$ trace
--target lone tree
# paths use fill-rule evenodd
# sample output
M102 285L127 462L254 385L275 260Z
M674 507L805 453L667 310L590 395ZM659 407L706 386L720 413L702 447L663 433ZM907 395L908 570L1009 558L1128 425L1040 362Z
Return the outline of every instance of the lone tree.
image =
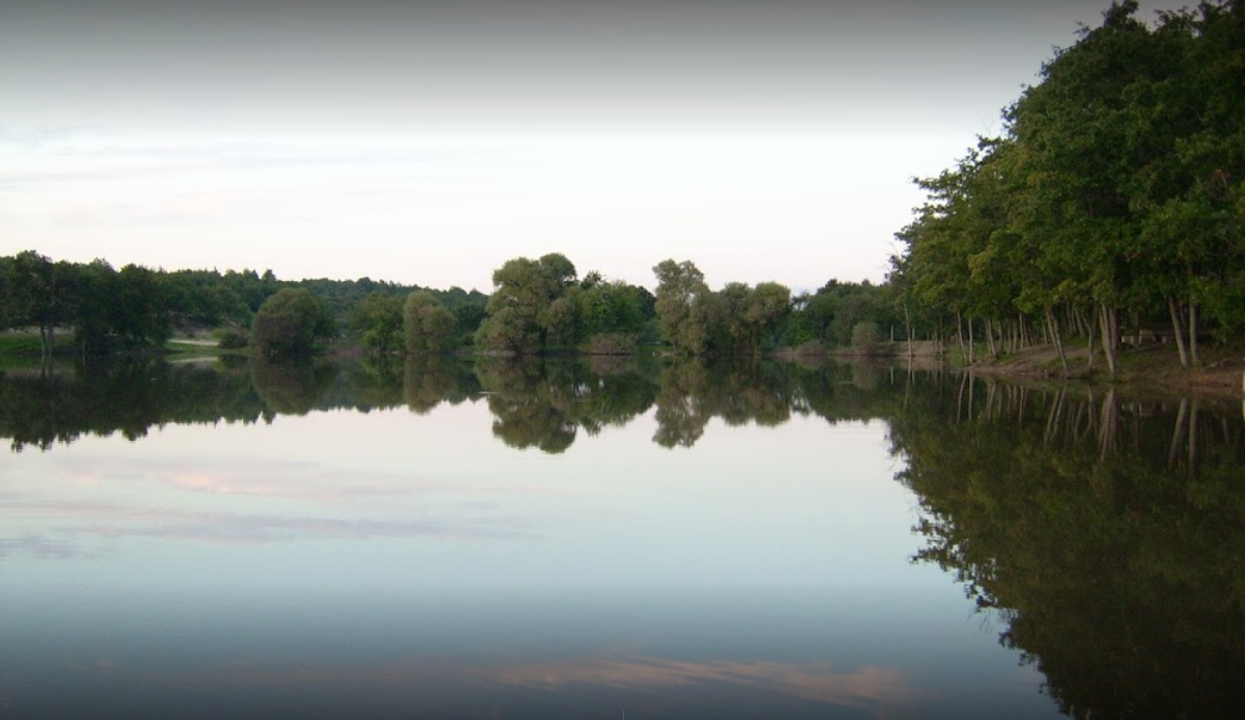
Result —
M306 356L311 354L318 339L330 337L334 330L332 317L325 306L304 288L286 288L271 296L260 308L255 317L252 332L252 341L259 354L269 358Z

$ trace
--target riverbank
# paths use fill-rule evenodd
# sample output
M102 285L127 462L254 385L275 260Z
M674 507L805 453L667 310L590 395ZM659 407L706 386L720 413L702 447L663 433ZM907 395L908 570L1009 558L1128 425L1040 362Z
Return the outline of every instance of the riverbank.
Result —
M1235 345L1199 348L1201 364L1198 368L1188 369L1181 367L1176 349L1164 343L1122 349L1118 359L1119 370L1115 378L1109 375L1105 359L1100 352L1091 365L1088 350L1084 347L1069 348L1067 353L1072 379L1094 383L1133 385L1146 385L1182 393L1212 394L1221 397L1241 397L1243 393L1243 374L1245 370L1245 348ZM1063 380L1065 376L1055 348L1049 345L1030 348L996 359L981 360L970 366L961 366L974 373L1035 379Z

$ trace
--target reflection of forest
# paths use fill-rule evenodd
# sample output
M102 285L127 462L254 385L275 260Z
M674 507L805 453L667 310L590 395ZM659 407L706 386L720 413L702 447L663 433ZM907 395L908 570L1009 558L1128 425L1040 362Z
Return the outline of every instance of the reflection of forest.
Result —
M1245 698L1239 672L1245 663L1245 435L1237 414L1192 400L1163 403L1124 400L1112 392L1039 391L964 381L920 394L891 421L893 447L908 460L898 479L916 492L923 511L918 529L928 542L916 560L934 563L954 575L981 610L998 614L1008 627L1000 641L1023 652L1046 676L1046 690L1066 714L1081 718L1184 717L1234 717Z
M495 436L511 447L562 453L583 433L591 436L653 412L655 442L667 448L693 447L715 417L724 424L778 425L797 415L829 421L886 419L894 452L906 461L897 479L915 492L923 513L917 528L927 542L915 559L936 564L954 576L982 611L998 614L1007 627L1001 639L1045 673L1047 691L1067 714L1082 718L1224 716L1245 699L1237 668L1245 666L1245 435L1238 409L1194 400L1138 401L1109 390L1033 389L971 380L967 377L843 365L658 363L624 359L465 362L433 358L401 363L205 366L130 362L59 376L0 375L0 432L17 449L67 443L87 433L141 438L153 424L269 421L278 414L343 409L359 411L404 407L421 415L444 403L487 402Z
M449 358L428 357L341 365L330 362L253 362L175 365L156 362L107 364L50 376L0 375L0 435L11 438L15 450L31 444L43 448L89 433L104 435L119 432L131 439L143 436L151 425L197 422L271 421L276 415L339 409L367 411L404 406L423 415L443 403L454 404L484 398L494 416L493 434L509 446L560 452L571 446L580 430L592 436L611 426L621 426L654 408L658 427L653 440L666 447L691 447L714 416L729 424L779 425L794 415L816 414L831 421L885 417L906 379L865 366L799 366L761 363L710 365L695 360L667 365L631 357L538 360L488 359L473 363Z

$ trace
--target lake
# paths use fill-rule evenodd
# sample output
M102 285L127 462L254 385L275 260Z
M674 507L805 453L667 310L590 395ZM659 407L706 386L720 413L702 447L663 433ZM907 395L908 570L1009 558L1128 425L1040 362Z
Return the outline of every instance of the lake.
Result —
M1131 394L1124 389L1014 385L944 372L843 365L675 365L615 359L589 362L421 362L347 365L127 364L44 377L15 373L0 376L0 434L9 444L0 480L0 717L251 718L1094 718L1227 716L1245 704L1245 425L1240 404Z

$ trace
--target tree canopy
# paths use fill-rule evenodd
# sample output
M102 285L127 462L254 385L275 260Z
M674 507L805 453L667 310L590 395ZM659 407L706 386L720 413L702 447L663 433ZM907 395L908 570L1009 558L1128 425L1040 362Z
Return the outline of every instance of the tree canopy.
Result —
M268 299L256 314L252 332L252 342L259 354L267 358L304 357L310 355L315 348L317 341L332 336L334 329L333 320L326 307L305 288L285 288Z
M891 278L900 306L920 323L952 322L970 333L979 326L991 347L1016 346L1039 334L1063 352L1063 339L1074 334L1089 339L1092 359L1095 334L1112 373L1123 327L1168 324L1183 364L1198 365L1198 344L1207 332L1222 340L1240 332L1245 313L1245 102L1245 6L1235 0L1161 13L1153 26L1136 19L1137 2L1127 0L1110 5L1100 27L1084 29L1075 45L1060 50L1042 67L1041 80L1004 111L1006 127L1003 137L984 139L952 168L935 177L916 180L929 199L897 237L906 247L895 259Z

